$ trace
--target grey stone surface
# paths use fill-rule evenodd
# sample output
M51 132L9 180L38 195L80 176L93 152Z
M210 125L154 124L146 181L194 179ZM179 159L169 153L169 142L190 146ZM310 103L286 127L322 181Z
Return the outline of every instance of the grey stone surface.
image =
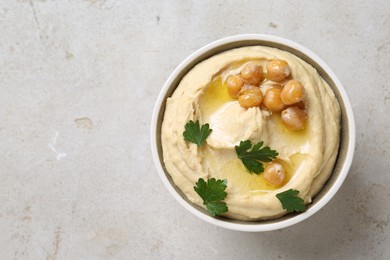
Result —
M390 1L384 1L198 1L126 1L104 0L74 1L17 1L7 0L0 3L0 244L0 259L283 259L390 259L390 241L389 106L390 92ZM154 103L163 84L175 67L187 56L200 47L216 39L240 33L268 33L288 38L303 44L324 59L340 78L349 94L356 117L357 133L356 155L350 173L343 186L330 203L319 212L302 223L282 230L263 233L241 233L215 227L194 217L173 199L162 184L152 163L149 140L150 120Z

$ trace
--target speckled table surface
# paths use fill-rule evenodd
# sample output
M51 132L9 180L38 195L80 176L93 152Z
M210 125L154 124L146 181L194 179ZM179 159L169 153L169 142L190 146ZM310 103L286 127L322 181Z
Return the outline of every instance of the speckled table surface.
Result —
M390 253L390 178L389 169L390 127L389 122L390 76L390 1L265 1L230 1L119 1L111 0L63 1L9 1L0 2L0 231L0 259L7 259L257 259L390 259ZM303 44L324 59L341 79L351 100L355 114L357 130L356 154L349 176L332 201L318 213L301 223L282 230L263 233L241 233L215 227L196 218L179 205L162 185L152 162L149 141L150 121L154 103L164 82L176 66L196 49L216 39L240 33L268 33L288 38Z

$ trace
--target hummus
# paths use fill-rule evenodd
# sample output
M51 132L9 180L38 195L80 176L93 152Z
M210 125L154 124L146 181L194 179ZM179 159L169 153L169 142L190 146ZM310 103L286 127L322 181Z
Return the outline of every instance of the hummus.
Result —
M287 213L275 195L289 189L299 190L299 195L307 205L321 189L331 174L338 151L339 142L340 108L332 90L313 67L294 55L278 49L260 46L254 46L234 49L216 55L200 63L185 75L171 97L167 99L161 135L164 163L167 170L176 185L190 201L204 208L203 201L193 188L199 178L207 179L212 178L228 180L225 201L229 209L223 216L235 219L250 221L277 218ZM229 75L238 74L243 65L250 61L256 61L265 71L266 63L274 59L287 60L291 70L291 78L300 81L305 89L304 105L307 115L304 131L288 131L282 125L280 115L258 107L242 108L236 100L229 97L226 88L226 79ZM261 174L250 174L237 156L234 147L244 140L251 140L253 144L261 141L279 153L278 159L286 170L286 180L281 187L275 187L267 183ZM199 120L201 124L209 123L212 132L202 147L183 140L184 125L190 120ZM274 83L266 80L260 87L263 93Z

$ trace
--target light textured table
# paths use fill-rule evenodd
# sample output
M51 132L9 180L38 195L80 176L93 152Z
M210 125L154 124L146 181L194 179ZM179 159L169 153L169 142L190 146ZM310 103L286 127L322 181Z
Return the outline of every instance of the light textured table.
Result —
M9 259L278 259L390 259L390 156L389 108L390 96L390 1L262 1L230 1L163 1L157 2L100 0L80 1L9 1L0 2L0 259ZM240 233L215 227L196 218L179 205L162 185L152 162L149 141L150 120L155 100L164 82L176 66L193 51L213 40L239 33L268 33L288 38L303 44L324 59L341 79L350 97L355 114L357 130L357 142L355 159L344 185L329 204L318 213L298 225L278 231L262 233Z

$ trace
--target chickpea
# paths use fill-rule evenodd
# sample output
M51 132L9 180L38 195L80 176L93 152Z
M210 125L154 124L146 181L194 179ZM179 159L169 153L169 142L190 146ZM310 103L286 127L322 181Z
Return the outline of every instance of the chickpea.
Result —
M265 94L263 102L266 108L271 111L273 112L277 112L281 111L284 107L285 106L281 99L280 94L281 96L281 89L275 88L271 88L270 90L269 88Z
M248 63L242 68L241 72L241 76L245 84L246 83L252 85L257 85L264 79L262 67L258 64L254 63Z
M274 81L279 82L283 80L290 75L291 70L287 62L283 60L272 60L268 62L266 66L267 72L267 78L270 80Z
M291 105L299 102L303 100L305 96L305 92L303 87L301 83L295 80L291 80L287 82L287 83L284 87L281 94L281 99L285 105Z
M282 185L285 180L286 176L284 167L279 163L275 162L272 162L266 166L264 171L263 173L263 177L267 182L273 186L277 187Z
M263 95L259 87L254 86L250 85L244 85L244 86L238 94L238 101L241 107L246 108L254 107L258 106L262 103L263 99Z
M237 75L232 75L227 78L227 88L229 96L233 98L237 99L237 95L244 83L241 77Z
M307 116L306 112L302 110L297 107L288 107L288 108L282 111L281 114L281 119L284 124L288 129L293 130L300 130L304 129L304 124L307 117Z

